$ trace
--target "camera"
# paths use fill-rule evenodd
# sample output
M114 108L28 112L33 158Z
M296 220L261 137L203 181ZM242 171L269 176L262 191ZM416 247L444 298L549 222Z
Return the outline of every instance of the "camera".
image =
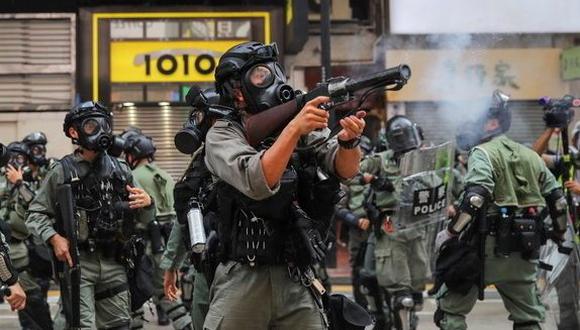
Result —
M193 154L201 145L204 140L207 133L212 124L214 119L218 118L222 118L232 113L233 109L219 105L219 95L212 89L201 90L199 86L193 84L186 96L186 103L193 107L182 129L176 133L174 140L175 145L178 150L185 154Z
M574 97L570 95L566 95L559 99L552 99L548 97L543 97L539 100L539 104L543 106L544 110L544 119L546 126L556 128L563 128L570 124L574 116L574 111L571 107L580 107L580 99Z
M0 167L3 167L7 165L10 159L10 154L6 146L1 143L0 144Z

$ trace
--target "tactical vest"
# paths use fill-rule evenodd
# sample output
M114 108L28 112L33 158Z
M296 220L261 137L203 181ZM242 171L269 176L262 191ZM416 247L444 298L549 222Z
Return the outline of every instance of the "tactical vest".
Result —
M321 171L317 165L316 157L312 151L294 153L280 181L279 191L275 195L260 201L253 200L222 180L216 184L218 210L219 214L218 233L220 244L220 255L223 260L235 260L253 265L258 264L269 265L291 263L297 265L305 265L310 263L310 256L304 253L308 250L296 226L296 216L303 211L314 221L316 229L322 238L326 238L330 227L330 221L335 205L341 197L339 193L341 192L338 179Z
M532 150L511 140L504 135L501 135L488 142L482 144L474 148L483 151L489 160L491 165L495 183L493 194L494 204L500 207L517 207L517 208L545 206L545 201L541 193L541 183L544 179L542 169L542 162L538 155Z
M67 155L59 161L63 168L64 183L71 183L79 226L79 241L95 240L101 242L124 242L133 233L135 212L128 207L128 193L126 189L128 178L118 159L105 154L93 162L88 170L82 169L73 155Z

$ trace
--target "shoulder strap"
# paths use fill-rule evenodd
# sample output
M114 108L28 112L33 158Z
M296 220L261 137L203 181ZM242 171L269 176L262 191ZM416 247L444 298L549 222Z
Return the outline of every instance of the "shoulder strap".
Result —
M72 154L64 157L57 161L60 163L63 168L64 181L62 182L64 183L77 184L80 180L78 163L74 160L74 156Z

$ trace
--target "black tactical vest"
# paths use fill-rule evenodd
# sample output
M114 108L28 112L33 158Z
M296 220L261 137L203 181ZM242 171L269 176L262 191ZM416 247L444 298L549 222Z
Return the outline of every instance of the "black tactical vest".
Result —
M71 183L75 199L76 211L85 215L88 226L88 238L100 240L123 240L133 234L135 212L128 207L128 193L126 189L128 178L119 160L106 154L103 154L88 166L81 166L75 159L74 155L68 155L60 160L64 175L64 183Z

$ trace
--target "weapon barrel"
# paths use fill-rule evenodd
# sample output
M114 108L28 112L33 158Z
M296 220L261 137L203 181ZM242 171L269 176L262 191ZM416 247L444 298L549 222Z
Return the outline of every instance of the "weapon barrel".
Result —
M398 65L400 66L390 68L380 72L358 78L354 78L349 80L346 85L345 88L347 92L352 93L362 89L380 86L386 86L405 82L411 77L411 70L409 66L404 64Z
M68 297L63 297L63 305L67 305L69 312L67 322L69 327L75 328L80 328L80 284L81 276L80 272L77 227L77 222L74 215L74 200L71 184L62 184L57 187L57 201L60 213L59 226L65 236L69 242L71 259L73 263L72 268L64 262L64 270L62 274L70 286L70 291L64 289L62 293L67 293Z

